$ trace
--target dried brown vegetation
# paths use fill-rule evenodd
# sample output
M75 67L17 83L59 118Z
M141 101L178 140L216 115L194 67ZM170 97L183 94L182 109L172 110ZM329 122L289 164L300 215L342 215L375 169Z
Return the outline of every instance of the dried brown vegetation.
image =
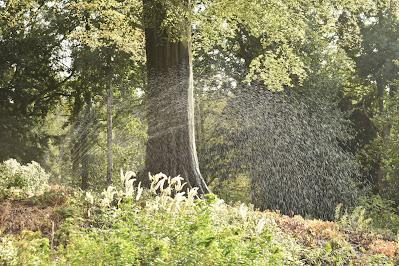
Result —
M310 248L318 246L324 246L328 242L340 241L341 240L349 243L361 254L382 254L393 259L399 255L399 247L396 242L387 240L378 235L364 232L358 232L341 229L337 223L319 220L308 220L298 216L291 217L279 214L275 212L267 212L267 215L273 218L282 231L292 236L303 245Z
M67 196L71 193L66 188L58 187L53 187L48 191L41 195L25 199L6 199L0 202L0 233L11 234L17 234L24 230L33 231L41 231L45 236L50 236L54 229L55 231L63 221L65 217L62 211L62 207L67 203Z

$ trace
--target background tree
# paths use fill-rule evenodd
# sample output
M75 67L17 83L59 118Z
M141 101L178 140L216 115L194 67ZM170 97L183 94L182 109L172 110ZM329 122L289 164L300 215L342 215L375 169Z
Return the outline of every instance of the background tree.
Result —
M107 174L105 179L108 184L112 184L113 164L113 118L115 114L112 102L113 102L114 93L118 93L123 90L125 94L134 91L130 88L126 89L126 86L132 86L136 81L128 80L137 78L135 71L140 68L143 55L142 35L140 30L130 25L137 21L138 13L129 11L136 6L137 2L123 3L115 1L109 1L105 3L100 1L79 1L68 4L68 9L70 16L79 18L80 24L70 35L72 67L77 70L74 80L79 82L71 82L72 89L78 92L74 104L79 104L79 97L88 98L84 95L90 95L90 99L84 103L85 108L89 108L92 102L97 100L97 109L101 109L102 105L106 107L107 154L106 158ZM101 123L102 115L89 115L90 125L83 126L83 132L76 132L79 139L78 149L72 151L72 157L75 164L79 164L82 170L82 185L87 183L88 171L86 162L90 152L94 149L93 144L98 143L99 134L103 129ZM77 84L81 84L81 88L73 88ZM86 132L92 132L90 141L89 136ZM79 115L81 108L75 113ZM87 120L82 117L80 119Z
M358 7L352 3L305 4L293 1L288 3L236 3L252 11L243 14L220 3L203 10L198 22L199 34L198 40L216 35L209 46L197 46L199 60L195 62L199 72L212 73L214 77L198 83L201 98L211 102L207 108L208 114L200 114L206 129L201 131L203 140L200 144L201 160L207 174L221 178L248 176L252 183L251 190L253 201L259 208L279 209L287 213L298 213L331 219L338 201L352 206L356 198L357 165L353 154L348 145L352 138L349 126L349 114L340 111L340 99L349 86L354 73L354 61L335 44L339 34L338 20L341 8L356 11ZM219 6L225 12L210 24L201 15L207 18L218 12ZM213 31L216 20L227 33L220 37ZM268 90L285 92L270 94ZM295 23L289 22L293 17L297 18ZM257 15L247 18L248 13ZM235 14L230 17L224 14Z
M392 135L390 131L392 127L392 120L395 116L389 109L396 109L392 101L396 96L397 87L396 80L398 79L399 71L398 65L395 63L399 56L398 13L398 1L381 1L367 12L358 12L354 14L343 12L339 21L339 27L348 29L355 34L340 32L340 44L356 65L351 88L346 91L345 96L348 100L345 108L353 110L355 115L352 119L356 126L358 133L355 144L358 144L359 157L363 166L363 175L368 177L373 186L375 192L380 193L391 187L389 180L395 179L391 171L393 154L385 152L390 149Z
M24 162L34 159L40 160L49 137L40 128L44 118L49 110L59 101L61 95L67 94L64 89L64 82L69 79L71 74L68 68L64 65L62 47L65 36L74 28L75 23L67 18L59 5L52 5L36 1L6 1L0 9L0 94L1 100L0 111L0 138L2 142L2 148L0 154L0 159L4 160L10 157L14 157Z

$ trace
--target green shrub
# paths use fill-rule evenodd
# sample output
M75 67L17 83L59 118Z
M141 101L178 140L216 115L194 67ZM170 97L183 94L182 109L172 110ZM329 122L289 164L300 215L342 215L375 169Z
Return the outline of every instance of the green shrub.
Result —
M372 219L367 217L366 214L366 209L362 206L358 206L354 208L351 212L346 211L348 210L343 211L342 208L342 204L339 204L336 209L335 214L335 218L340 227L354 232L366 232L371 230L371 227Z
M343 211L342 209L342 205L338 205L336 212L336 219L339 225L342 227L352 231L365 232L381 234L388 238L395 239L398 233L399 227L399 219L398 210L394 207L395 203L392 201L384 199L378 195L374 195L369 197L361 197L357 206L349 212L347 210Z
M43 238L40 233L35 233L24 231L20 235L16 236L8 236L0 238L0 265L5 265L9 266L18 265L50 265L51 260L51 256L49 240L47 238Z
M20 189L24 192L28 193L33 194L40 192L46 189L48 183L49 175L44 170L38 163L33 161L26 165L22 165L14 159L10 159L0 164L0 189Z
M109 230L93 229L85 231L81 229L70 233L70 239L66 249L61 254L63 253L62 260L65 265L138 265L138 250L135 242L129 236L129 231L124 232L116 230Z
M347 242L341 239L334 239L325 243L324 247L314 247L306 249L303 251L306 263L309 265L351 265L356 257L356 253L352 246Z
M382 254L373 254L367 258L367 261L363 264L366 265L373 265L378 266L382 265L387 266L393 266L398 265L398 263L399 261L394 262L384 255Z
M362 197L360 200L359 205L363 207L367 216L371 219L371 225L373 229L380 233L386 234L394 237L397 235L399 228L399 215L398 210L394 201L389 200L385 199L378 195L374 195L370 197Z
M216 178L210 187L213 193L217 194L217 195L228 203L241 202L248 204L252 203L250 198L251 192L251 185L250 178L242 175L235 178L221 179Z
M172 178L161 175L152 176L153 182L151 192L143 193L139 185L136 189L131 180L123 180L126 186L124 191L119 191L111 187L104 191L101 196L87 193L86 199L89 204L87 225L83 227L78 225L73 228L61 256L69 263L75 265L148 265L283 265L285 248L273 239L276 226L261 213L250 210L246 207L236 208L229 206L214 195L208 195L205 199L199 200L196 195L196 188L184 191L181 177ZM94 259L92 254L97 254Z
M25 232L18 236L0 237L0 265L234 265L394 265L395 258L371 253L362 246L354 246L339 227L327 222L286 217L274 212L260 212L244 204L229 205L212 193L200 199L197 195L197 188L186 188L181 177L170 178L162 174L151 176L152 183L150 190L143 190L140 185L134 186L135 180L132 171L121 175L123 189L119 190L114 187L109 187L101 193L75 193L69 202L70 209L61 211L69 217L55 234L55 242L42 238L39 234ZM365 216L365 209L359 207L353 214L340 213L340 225L355 231L368 230L371 221Z

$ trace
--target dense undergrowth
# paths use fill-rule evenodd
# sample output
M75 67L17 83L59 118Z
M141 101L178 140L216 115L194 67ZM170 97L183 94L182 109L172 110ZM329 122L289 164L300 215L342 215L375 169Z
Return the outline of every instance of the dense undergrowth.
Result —
M381 227L377 230L378 222L370 216L370 211L377 203L369 202L351 212L337 209L337 222L306 219L299 216L290 217L282 215L277 212L260 212L245 204L238 203L229 205L213 194L199 200L195 188L187 189L182 178L178 177L171 178L161 174L150 176L152 183L151 190L144 189L135 181L133 172L121 173L122 184L119 188L111 187L101 193L80 191L50 185L44 190L33 193L25 186L3 186L0 203L0 265L397 265L399 261L399 246L395 236L394 227ZM388 217L393 225L396 218L384 204L380 202Z

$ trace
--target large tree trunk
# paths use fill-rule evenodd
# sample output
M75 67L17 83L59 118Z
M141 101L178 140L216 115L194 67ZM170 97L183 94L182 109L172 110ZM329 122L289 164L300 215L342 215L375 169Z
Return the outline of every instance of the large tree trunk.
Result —
M189 21L182 27L178 29L180 36L174 36L173 40L161 26L162 21L165 16L165 8L156 0L144 0L144 15L147 23L145 31L148 81L147 98L148 140L145 167L145 173L149 172L154 173L162 172L171 176L182 175L191 187L198 187L200 194L208 193L208 189L200 173L196 149L194 127L194 105L191 46L190 39L191 31ZM185 3L188 7L190 1L186 0ZM148 180L148 177L143 180Z

